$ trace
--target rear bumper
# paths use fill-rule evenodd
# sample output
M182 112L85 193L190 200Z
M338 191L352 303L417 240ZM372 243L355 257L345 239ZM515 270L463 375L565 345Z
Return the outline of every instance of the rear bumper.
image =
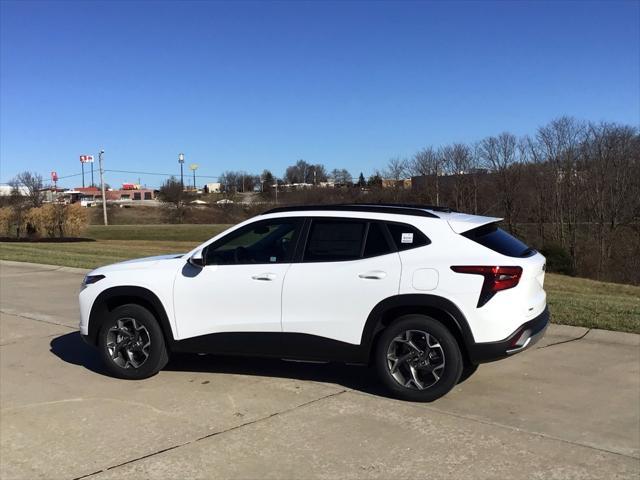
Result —
M505 339L496 342L474 343L468 347L468 352L470 360L473 364L486 363L505 358L525 350L531 347L543 337L550 320L550 314L547 306L545 310L538 316L522 325L514 332Z

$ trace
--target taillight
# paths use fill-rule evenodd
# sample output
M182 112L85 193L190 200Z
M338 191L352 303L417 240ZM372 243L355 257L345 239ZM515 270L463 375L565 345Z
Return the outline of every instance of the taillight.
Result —
M522 274L522 268L515 266L452 266L451 268L454 272L461 273L482 275L484 280L480 296L477 307L481 307L489 301L496 292L514 287L518 284Z

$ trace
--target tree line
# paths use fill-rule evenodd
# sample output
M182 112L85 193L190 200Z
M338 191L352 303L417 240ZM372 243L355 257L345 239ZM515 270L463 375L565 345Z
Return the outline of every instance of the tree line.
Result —
M503 227L548 253L552 269L599 279L640 283L640 136L637 127L623 124L586 122L565 116L554 120L527 135L519 136L506 132L471 142L458 142L441 146L426 146L408 158L392 157L381 170L377 170L366 180L361 173L356 182L347 171L335 170L329 173L323 164L310 164L302 160L287 168L282 182L319 184L327 179L340 179L335 183L343 188L312 191L285 191L280 194L280 203L317 203L355 201L419 203L448 206L458 211L504 218ZM406 178L412 178L411 188L407 188Z

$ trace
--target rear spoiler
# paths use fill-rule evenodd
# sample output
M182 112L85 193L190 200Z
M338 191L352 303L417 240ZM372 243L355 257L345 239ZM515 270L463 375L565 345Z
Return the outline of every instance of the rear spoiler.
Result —
M504 219L495 217L490 217L474 215L458 213L453 213L440 216L447 221L451 229L456 233L460 234L491 223L496 223Z

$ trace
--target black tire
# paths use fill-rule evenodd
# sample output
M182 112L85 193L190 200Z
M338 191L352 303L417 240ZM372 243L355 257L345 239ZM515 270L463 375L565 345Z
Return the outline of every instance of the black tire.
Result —
M468 379L478 370L479 366L479 365L466 362L465 361L463 368L461 376L458 382L459 385Z
M394 397L405 400L421 402L431 402L441 397L447 393L457 384L463 369L463 358L457 341L448 329L441 323L435 319L424 315L412 314L400 317L382 332L376 345L375 356L375 366L378 376L382 383ZM423 357L423 361L427 362L427 366L419 366L420 375L424 375L428 381L421 382L425 389L419 389L415 386L404 386L392 375L387 356L390 346L394 342L393 348L405 348L393 339L408 331L424 332L430 335L433 345L438 344L440 348L424 349L425 352L433 351L434 360L432 365L430 356ZM431 366L443 363L442 370L437 370L438 380L432 373L428 373ZM418 337L416 344L420 341ZM406 351L412 353L410 349Z
M168 354L162 330L153 314L145 308L136 304L127 304L116 308L110 312L108 317L102 324L98 338L98 349L107 370L111 375L118 378L135 380L147 378L153 376L168 363ZM134 366L130 361L125 366L117 363L127 362L128 356L124 350L118 350L117 359L113 358L108 345L114 345L113 338L124 338L123 334L119 336L113 329L118 328L119 323L128 326L133 325L130 320L134 320L138 330L128 327L127 331L135 331L140 332L137 337L140 341L140 345L136 345L132 348L136 353L138 366ZM139 337L144 337L147 346L142 353L141 346L142 341Z

